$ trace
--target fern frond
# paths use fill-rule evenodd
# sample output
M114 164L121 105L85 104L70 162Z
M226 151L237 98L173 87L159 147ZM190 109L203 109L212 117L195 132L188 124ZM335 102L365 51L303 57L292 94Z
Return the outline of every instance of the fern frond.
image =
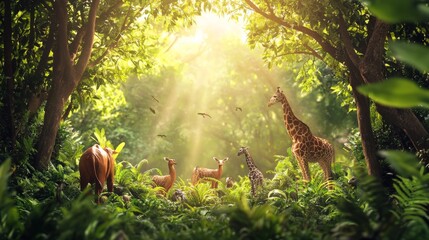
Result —
M427 224L429 220L429 216L427 212L427 206L429 206L429 188L427 184L419 180L422 178L416 177L411 178L398 177L398 179L394 179L394 188L397 192L392 196L398 201L400 208L398 211L399 218L405 225L418 227L417 226L426 232L429 232L429 228Z

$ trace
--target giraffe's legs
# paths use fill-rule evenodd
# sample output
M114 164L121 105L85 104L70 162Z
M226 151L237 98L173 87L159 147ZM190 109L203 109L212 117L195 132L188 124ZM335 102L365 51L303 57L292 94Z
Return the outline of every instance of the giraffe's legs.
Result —
M254 184L254 195L257 195L255 194L259 191L258 190L262 185L262 178L257 177L259 178L255 179Z
M253 197L256 195L256 187L254 182L252 178L250 178L251 184L251 193Z
M263 184L263 178L262 177L258 179L258 186L262 186Z
M329 158L322 159L322 160L318 162L324 173L325 182L333 179L333 175L331 167L331 157L327 157ZM334 189L333 188L332 184L328 182L328 189L330 190Z
M253 182L251 185L251 192L252 196L255 196L256 194L255 184Z
M324 176L325 180L332 180L332 175L331 162L330 164L331 159L329 158L327 158L320 161L319 160L319 164L322 169L324 173Z
M301 150L306 146L301 142L297 142L292 145L292 151L300 167L302 174L303 180L308 181L310 181L311 176L310 175L308 163L305 159L304 156L305 153Z
M300 157L296 156L297 160L302 172L303 179L306 181L310 181L311 179L308 163L309 162L307 162Z

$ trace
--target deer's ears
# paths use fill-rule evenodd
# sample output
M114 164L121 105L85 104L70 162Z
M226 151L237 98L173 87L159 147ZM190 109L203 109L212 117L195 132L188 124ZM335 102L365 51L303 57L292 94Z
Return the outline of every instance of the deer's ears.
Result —
M215 157L213 157L214 160L218 162L219 162L219 159Z
M171 160L167 157L162 158L166 161L167 161Z
M229 158L227 156L223 161L225 162L229 160Z

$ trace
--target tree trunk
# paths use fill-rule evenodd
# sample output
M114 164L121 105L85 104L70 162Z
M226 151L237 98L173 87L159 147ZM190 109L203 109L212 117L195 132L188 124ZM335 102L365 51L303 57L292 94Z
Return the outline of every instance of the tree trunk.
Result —
M429 164L429 140L428 142L429 135L427 131L421 122L416 116L410 109L398 109L386 107L378 104L376 104L377 110L386 122L399 128L405 133L412 143L416 151L418 152L421 159L425 165Z
M37 169L47 169L48 167L55 143L56 137L58 131L65 102L65 100L62 96L60 87L55 87L53 86L50 91L45 108L45 114L44 121L41 134L39 140L38 146L37 165Z
M356 88L353 87L353 92L354 98L356 102L357 112L357 117L359 129L361 137L363 153L365 157L365 161L367 166L368 174L376 177L381 179L381 167L376 155L376 150L377 152L375 141L371 124L370 115L370 108L369 99L357 92Z
M4 103L5 108L6 116L5 116L7 137L9 137L10 145L11 149L15 149L16 137L16 132L14 120L14 111L13 107L14 103L13 99L14 87L14 74L12 64L12 31L11 8L11 0L5 0L4 20L3 24L4 28L3 42L4 46L4 74L6 81L6 88L5 105Z
M364 154L368 172L368 174L380 179L381 177L381 166L377 158L376 153L376 142L374 137L371 123L370 108L370 103L368 98L362 95L357 91L357 87L363 84L363 81L360 74L358 69L356 67L352 62L350 58L346 57L346 65L349 70L350 83L356 104L357 110L357 115L358 125L361 137L363 154Z
M359 67L364 83L372 83L380 81L384 79L383 73L384 65L384 58L386 37L389 31L389 25L379 20L376 20L372 34L364 57ZM429 134L421 122L410 109L397 109L376 104L376 108L385 121L386 121L390 124L400 128L408 137L417 151L426 152L429 148Z
M55 144L56 137L60 124L65 104L71 94L81 80L90 58L92 51L95 29L96 17L100 0L92 0L89 12L88 21L86 25L82 27L85 31L84 37L78 36L76 41L73 41L74 44L82 46L75 49L81 49L80 56L75 65L73 64L74 52L70 55L69 46L67 1L54 1L54 20L58 23L56 27L53 67L53 79L51 88L49 92L45 110L44 122L38 144L38 150L35 163L37 168L44 170L49 166L50 160Z

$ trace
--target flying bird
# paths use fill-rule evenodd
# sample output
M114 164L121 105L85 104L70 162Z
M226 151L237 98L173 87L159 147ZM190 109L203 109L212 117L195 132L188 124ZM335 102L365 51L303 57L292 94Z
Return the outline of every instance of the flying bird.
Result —
M163 138L167 137L167 136L163 134L159 134L156 136Z
M151 107L149 107L149 110L154 114L156 114L156 111Z
M238 111L242 112L242 108L240 107L236 107L235 110Z
M206 113L196 113L199 115L203 116L204 119L206 116L210 118L212 117L208 114Z
M159 103L159 100L152 95L151 96L155 101Z

